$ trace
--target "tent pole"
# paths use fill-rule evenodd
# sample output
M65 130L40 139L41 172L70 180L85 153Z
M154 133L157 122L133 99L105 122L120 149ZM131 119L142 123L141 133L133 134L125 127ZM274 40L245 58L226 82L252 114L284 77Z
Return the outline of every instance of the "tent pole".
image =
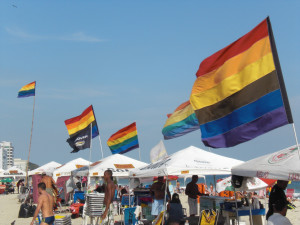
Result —
M294 134L297 146L298 150L298 155L300 160L300 150L297 136L296 132L295 125L296 124L292 123Z
M241 223L239 223L240 221L239 222L238 210L237 199L237 195L236 190L234 190L235 198L236 214L237 220L238 221L238 225Z
M164 224L164 216L166 212L167 209L166 204L166 197L167 193L168 181L168 175L166 175L165 189L164 202L165 212L163 214L162 223L160 224Z
M249 214L250 220L250 225L253 225L253 221L252 212L252 204L250 198L249 201L249 208L250 216Z

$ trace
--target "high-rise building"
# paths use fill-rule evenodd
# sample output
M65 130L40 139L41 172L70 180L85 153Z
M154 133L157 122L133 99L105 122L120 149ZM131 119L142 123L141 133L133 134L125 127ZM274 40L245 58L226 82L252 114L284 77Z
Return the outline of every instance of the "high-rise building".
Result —
M11 142L3 141L1 142L0 143L0 150L1 148L3 152L6 152L6 169L10 168L10 167L14 166L14 147L13 147ZM2 161L4 162L3 158L4 154L2 154ZM1 158L1 154L0 156Z
M7 151L2 148L2 144L0 142L0 169L6 170L7 168Z

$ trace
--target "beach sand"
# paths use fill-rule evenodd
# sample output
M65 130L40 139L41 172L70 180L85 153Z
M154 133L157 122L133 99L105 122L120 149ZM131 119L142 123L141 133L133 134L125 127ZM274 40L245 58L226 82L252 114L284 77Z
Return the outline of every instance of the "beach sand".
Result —
M18 194L10 194L8 195L0 195L0 225L9 225L14 221L15 221L15 225L24 225L28 224L29 225L32 220L32 216L31 218L18 218L19 209L21 204L19 203L17 198ZM292 210L288 210L287 216L293 225L300 225L300 201L295 201L294 203L297 207L296 209ZM187 213L189 213L189 211L187 201L187 196L183 195L180 195L180 197L183 207L187 209ZM82 218L78 218L76 219L72 219L72 224L75 225L81 225L82 223ZM70 215L70 213L62 213L58 215ZM244 217L243 220L249 223L246 217ZM120 217L121 216L119 216L114 219L119 221Z

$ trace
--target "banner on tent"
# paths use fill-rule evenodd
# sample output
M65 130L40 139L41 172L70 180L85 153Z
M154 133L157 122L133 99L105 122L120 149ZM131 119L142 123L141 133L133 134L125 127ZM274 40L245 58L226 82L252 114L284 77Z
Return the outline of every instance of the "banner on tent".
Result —
M289 180L294 181L300 181L300 174L298 173L289 173Z
M114 164L114 166L118 169L131 169L136 168L131 164Z

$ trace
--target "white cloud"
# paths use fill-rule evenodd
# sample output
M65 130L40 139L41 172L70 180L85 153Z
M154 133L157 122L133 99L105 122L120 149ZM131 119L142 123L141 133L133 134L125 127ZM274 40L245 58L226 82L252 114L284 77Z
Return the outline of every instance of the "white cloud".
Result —
M88 35L83 32L76 32L71 34L61 35L55 35L57 36L49 35L38 35L27 32L18 28L5 28L6 32L11 35L22 39L34 41L35 40L51 40L68 41L87 42L103 42L104 40L97 37L92 36Z

